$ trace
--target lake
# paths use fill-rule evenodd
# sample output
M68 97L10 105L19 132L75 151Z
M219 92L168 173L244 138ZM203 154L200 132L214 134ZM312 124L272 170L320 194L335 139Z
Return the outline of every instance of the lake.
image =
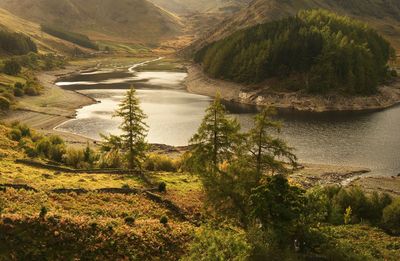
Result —
M67 89L74 90L96 99L98 103L84 107L78 110L76 119L68 121L57 127L58 130L74 133L95 139L100 139L99 134L120 134L118 127L120 119L112 117L114 111L128 88L133 84L137 90L137 94L141 102L141 107L148 116L147 121L149 128L148 142L174 145L187 145L190 138L196 131L204 115L204 111L211 101L209 97L188 93L183 84L187 73L181 72L159 71L135 71L137 64L130 67L115 69L99 69L81 72L60 80L57 85ZM278 117L283 123L284 127L281 135L292 147L296 148L296 153L302 162L344 165L367 167L372 169L372 174L397 175L400 171L400 106L396 106L386 110L374 112L309 113L287 112L279 112ZM237 117L245 130L251 127L253 117L257 110L254 107L228 103L226 105L232 116Z

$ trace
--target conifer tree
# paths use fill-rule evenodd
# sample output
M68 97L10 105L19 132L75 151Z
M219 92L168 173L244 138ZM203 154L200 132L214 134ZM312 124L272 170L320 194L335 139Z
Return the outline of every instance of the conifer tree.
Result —
M227 117L225 108L221 103L219 93L206 111L206 114L197 132L190 141L194 163L198 168L199 166L203 172L212 172L219 171L219 165L233 156L240 140L240 133L239 135L240 126L236 120Z
M147 144L145 140L147 133L147 129L148 127L144 120L145 120L146 116L140 107L138 98L136 96L136 90L132 87L126 94L125 98L123 99L114 115L116 117L122 117L122 123L119 128L123 131L123 133L120 138L121 138L122 146L126 154L126 158L128 163L128 168L133 169L137 168L141 169L142 162L145 157L145 152L147 148Z
M271 116L276 112L270 108L265 108L255 117L254 126L249 132L247 145L248 143L250 154L250 161L253 166L258 177L260 177L263 173L267 172L272 175L278 173L283 174L287 171L289 166L295 167L297 158L291 151L292 149L281 139L274 137L269 133L275 131L280 132L280 123L271 119Z

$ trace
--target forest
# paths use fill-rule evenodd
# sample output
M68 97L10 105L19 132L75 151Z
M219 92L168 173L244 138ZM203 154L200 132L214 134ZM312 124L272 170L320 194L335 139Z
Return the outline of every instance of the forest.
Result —
M42 31L47 33L58 38L71 42L86 48L94 49L98 50L98 46L94 43L85 35L73 32L68 31L63 29L52 26L46 25L41 25L41 29Z
M37 47L35 43L31 40L31 38L25 35L20 33L10 32L2 30L0 30L0 53L2 53L12 55L24 55L29 53L30 52L37 52Z
M239 31L226 38L205 46L195 54L194 60L202 65L203 70L211 77L249 84L259 83L271 79L278 79L279 87L292 90L303 90L316 93L338 92L352 94L371 94L376 92L378 85L393 73L388 66L388 61L395 57L395 51L387 41L374 30L361 22L323 10L301 11L295 16L259 25Z

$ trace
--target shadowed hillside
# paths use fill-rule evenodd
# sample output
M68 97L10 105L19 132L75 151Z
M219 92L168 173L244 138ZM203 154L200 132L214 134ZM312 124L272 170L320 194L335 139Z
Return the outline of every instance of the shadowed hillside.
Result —
M88 35L91 39L98 40L133 41L148 43L156 43L165 38L170 38L179 34L181 30L181 25L178 18L145 0L122 0L118 1L106 0L102 1L96 0L88 0L84 1L76 0L0 0L0 7L4 8L17 15L26 19L37 23L60 27L70 31L81 33Z

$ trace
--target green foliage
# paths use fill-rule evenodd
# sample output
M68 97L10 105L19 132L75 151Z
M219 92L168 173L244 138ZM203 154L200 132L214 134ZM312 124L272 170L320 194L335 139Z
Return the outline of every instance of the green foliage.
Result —
M313 199L312 202L318 206L314 208L314 212L317 212L319 208L324 214L319 217L319 221L326 222L337 225L342 224L353 224L365 222L368 222L374 225L380 225L382 218L383 210L392 203L392 199L387 193L379 194L375 192L371 194L367 194L358 187L344 188L337 186L330 186L328 187L320 188L312 190L307 193L308 200Z
M136 220L135 217L131 216L129 216L124 219L124 220L126 224L131 226L134 225Z
M167 225L168 223L168 217L166 216L162 216L160 219L160 223L164 225Z
M84 153L82 150L72 148L68 148L63 156L63 162L68 165L77 169L86 169L88 168L88 164L85 162L85 158Z
M251 245L247 242L245 233L237 232L233 230L212 228L210 227L205 228L201 228L196 234L194 241L191 245L186 256L181 259L185 261L207 260L220 261L230 260L234 261L243 261L249 258L251 249Z
M42 31L61 39L74 43L83 47L98 50L98 46L93 42L85 35L68 31L57 27L46 25L41 25L41 29Z
M347 208L346 209L344 216L344 223L345 225L350 224L352 217L352 210L350 206Z
M160 182L158 186L158 191L161 193L166 192L167 186L168 185L164 182Z
M190 143L192 155L191 159L194 166L198 168L197 172L202 175L211 175L216 172L220 171L221 164L228 160L231 160L237 150L238 145L242 140L239 134L240 126L236 120L228 117L225 107L221 103L219 94L217 95L212 104L206 111L206 114L196 134L191 138Z
M5 31L0 29L0 53L4 52L13 55L22 55L26 54L30 52L37 52L37 47L35 43L31 40L31 38L23 34L19 33L14 33Z
M270 133L274 130L278 132L280 131L280 123L272 120L271 116L275 114L274 110L270 108L265 108L254 118L254 127L249 132L246 143L248 146L247 150L250 152L250 156L247 161L247 164L253 167L256 171L257 175L261 176L267 172L272 175L277 174L285 174L288 170L288 166L295 167L297 166L297 158L292 152L293 149L287 146L285 142L281 139L271 136ZM283 160L281 161L277 160L278 158Z
M201 63L204 71L213 77L247 83L256 83L273 78L279 78L282 83L289 79L297 83L295 90L302 89L312 92L323 93L331 91L340 91L355 94L370 94L376 91L378 83L387 76L387 62L393 56L394 52L389 43L374 31L362 23L322 10L310 10L308 11L300 11L296 16L255 26L235 33L228 37L206 46L195 54L195 61Z
M253 189L266 184L269 175L278 174L285 174L290 172L290 167L296 166L296 156L291 153L291 149L282 140L274 138L270 133L271 129L278 128L279 124L270 119L271 109L265 109L255 118L254 127L247 133L239 133L240 125L226 116L225 110L218 97L211 106L207 109L207 113L197 134L193 136L190 154L185 160L184 166L190 165L190 169L200 176L209 203L221 214L236 218L241 224L248 224L251 210L250 197Z
M18 75L21 71L22 67L21 66L16 60L12 59L11 60L7 60L4 64L3 71L5 74L12 75Z
M277 175L267 178L265 184L253 189L250 198L251 212L251 216L262 224L263 229L269 230L273 233L275 241L280 247L290 242L290 238L295 234L297 227L306 208L306 198L303 191L297 187L289 185L288 180L282 175Z
M44 206L42 206L41 210L40 208L39 218L42 220L44 220L48 212L47 208Z
M178 171L180 162L178 160L174 160L169 157L165 155L155 154L149 154L143 164L144 169L151 171L161 171L174 172Z
M399 198L395 200L389 205L383 209L382 224L384 228L392 234L396 235L400 235L400 200Z
M9 110L9 109L11 105L10 101L6 98L2 96L0 96L0 111L3 110L3 111L8 110Z
M146 116L141 109L139 104L139 100L136 96L136 90L132 87L126 94L125 99L120 104L114 116L122 118L123 121L120 127L123 133L120 137L111 137L105 142L111 145L108 151L119 150L124 154L129 169L141 169L143 161L146 157L145 153L147 149L147 144L145 140L147 133L147 125L144 120L145 120Z
M14 96L16 97L20 97L24 96L24 90L21 88L14 88Z
M60 137L56 136L51 136L47 137L43 137L39 140L36 143L36 150L38 154L51 160L58 162L62 162L63 158L64 153L65 155L66 147L64 142Z

